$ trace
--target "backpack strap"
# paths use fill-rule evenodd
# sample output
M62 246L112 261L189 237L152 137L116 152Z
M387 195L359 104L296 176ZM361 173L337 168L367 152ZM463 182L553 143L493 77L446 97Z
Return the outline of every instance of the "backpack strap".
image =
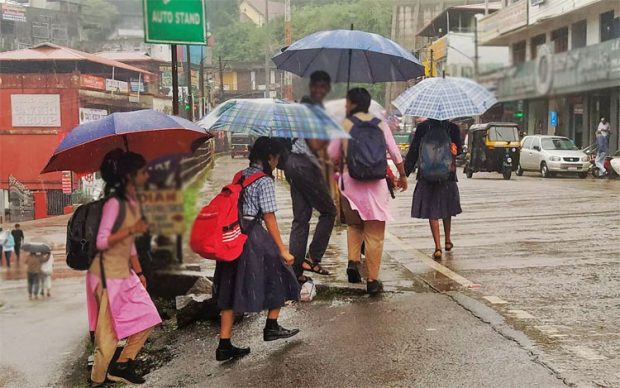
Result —
M362 120L356 116L354 115L352 115L347 118L355 125L359 125L358 124L362 123Z
M252 184L256 181L262 178L268 176L263 172L258 172L246 177L245 178L241 183L244 188L246 188Z
M376 117L372 117L374 118L369 122L378 127L379 127L379 124L380 126L382 120Z

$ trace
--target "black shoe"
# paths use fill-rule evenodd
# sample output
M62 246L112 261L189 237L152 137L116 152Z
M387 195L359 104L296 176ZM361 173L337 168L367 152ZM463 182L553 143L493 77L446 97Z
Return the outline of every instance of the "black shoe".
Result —
M372 296L381 293L383 290L383 284L380 280L376 280L374 281L369 281L367 284L367 293Z
M270 329L264 328L264 341L272 341L276 340L289 338L296 335L301 331L298 329L286 329L278 325L278 327L274 329Z
M353 261L349 261L348 264L347 270L348 282L351 283L361 283L361 277L358 266L358 262Z
M133 362L130 359L130 361L122 363L117 362L112 364L108 372L108 379L114 382L120 383L131 384L145 384L145 379L135 373Z
M223 349L218 348L216 351L216 360L220 362L242 357L248 355L250 352L250 348L240 348L233 346L231 348Z

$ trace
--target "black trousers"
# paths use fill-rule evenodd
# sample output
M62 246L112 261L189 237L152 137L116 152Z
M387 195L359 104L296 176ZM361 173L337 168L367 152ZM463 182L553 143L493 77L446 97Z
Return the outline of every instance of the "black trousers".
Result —
M294 271L299 278L303 273L302 263L305 259L310 229L310 225L313 209L320 213L318 223L312 241L308 250L308 256L315 261L320 261L325 253L331 236L336 216L336 209L323 174L319 166L312 162L308 156L297 154L290 154L287 161L285 170L287 179L290 184L294 219L292 225L289 246L290 253L295 257Z

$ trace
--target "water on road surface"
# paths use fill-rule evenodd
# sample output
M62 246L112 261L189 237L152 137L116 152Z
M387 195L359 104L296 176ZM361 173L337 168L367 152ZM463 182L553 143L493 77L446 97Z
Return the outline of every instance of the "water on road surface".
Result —
M378 299L363 296L364 285L351 287L346 280L346 228L336 227L323 264L331 273L330 277L312 276L325 287L315 302L283 309L282 325L302 328L302 334L284 343L262 343L263 316L250 316L235 329L234 343L252 346L252 355L238 362L218 364L213 360L217 339L217 326L210 323L195 325L178 333L170 344L174 356L171 362L147 376L149 386L319 386L465 386L470 387L525 386L620 386L620 331L617 324L620 311L620 181L563 178L543 179L534 174L506 181L498 174L476 174L472 180L461 176L459 185L464 213L453 220L454 250L438 261L430 259L434 249L427 221L409 218L414 180L410 180L410 189L391 203L396 220L388 225L381 276L389 293ZM0 300L6 304L0 311L0 385L39 386L63 381L61 363L79 355L87 331L82 279L61 280L51 301L27 302L23 268L0 271ZM221 156L203 189L198 207L209 201L248 162ZM53 240L56 250L62 251L67 218L56 218L26 229L26 234ZM282 179L277 186L278 216L285 243L290 231L292 212L288 187ZM81 275L67 269L59 252L57 277ZM213 270L213 263L188 254L185 260Z

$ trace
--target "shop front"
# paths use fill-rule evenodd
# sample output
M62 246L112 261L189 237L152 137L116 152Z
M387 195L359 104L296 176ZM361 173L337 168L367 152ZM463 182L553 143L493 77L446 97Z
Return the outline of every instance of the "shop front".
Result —
M601 117L606 117L614 131L610 142L612 150L619 148L618 131L620 127L620 39L614 39L602 43L555 54L550 46L542 46L536 59L501 70L498 78L496 92L499 101L503 103L505 112L512 110L518 115L523 115L524 130L529 134L556 134L572 138L578 146L584 147L594 142L595 132ZM518 105L523 101L524 109L519 109Z

